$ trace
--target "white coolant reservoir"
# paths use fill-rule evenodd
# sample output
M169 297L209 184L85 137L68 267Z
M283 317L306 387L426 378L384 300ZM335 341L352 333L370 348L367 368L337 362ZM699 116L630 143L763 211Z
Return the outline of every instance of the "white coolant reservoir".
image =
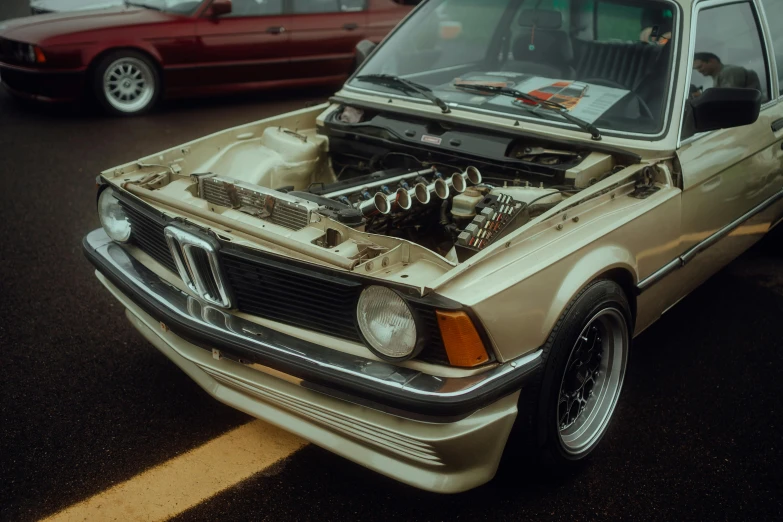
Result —
M299 163L317 160L319 153L319 146L313 141L309 140L307 136L302 135L292 130L280 127L269 127L264 130L261 141L263 146L277 152L285 162L292 163Z
M475 208L484 198L483 194L478 190L474 188L469 188L461 194L456 195L453 199L452 209L451 212L454 217L460 219L464 219L471 220L476 214Z
M264 130L261 141L262 147L276 154L277 159L267 171L262 184L271 188L278 188L286 186L292 186L297 190L305 190L310 184L319 158L319 145L308 137L286 128L271 127Z
M235 142L223 148L208 161L196 168L193 172L210 172L219 176L233 179L273 189L289 186L293 186L296 190L304 190L314 181L319 161L319 155L324 141L313 135L305 136L285 128L271 127L265 129L259 138L248 133L237 136Z

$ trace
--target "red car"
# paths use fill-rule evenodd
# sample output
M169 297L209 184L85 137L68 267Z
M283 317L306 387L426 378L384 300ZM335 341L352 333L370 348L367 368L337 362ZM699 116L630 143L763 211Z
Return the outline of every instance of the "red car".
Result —
M86 94L94 96L109 113L132 116L149 110L162 95L168 97L198 95L273 87L339 83L347 78L354 66L356 44L364 38L378 42L410 11L410 2L387 0L133 0L115 8L33 16L0 23L0 81L13 93L23 97L47 101L73 101Z

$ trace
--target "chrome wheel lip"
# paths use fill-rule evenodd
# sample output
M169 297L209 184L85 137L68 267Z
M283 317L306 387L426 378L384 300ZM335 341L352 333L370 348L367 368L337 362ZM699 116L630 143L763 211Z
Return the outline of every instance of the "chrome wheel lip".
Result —
M149 105L153 99L156 91L155 78L149 65L139 58L131 57L122 57L112 62L105 71L103 77L103 94L109 104L118 111L126 113L133 113L141 111Z
M623 313L618 308L610 307L599 311L586 323L569 354L558 392L556 418L556 428L561 447L568 454L577 458L588 454L597 444L604 434L615 409L623 384L627 360L629 341L628 327ZM588 400L584 411L580 413L574 423L565 428L561 428L561 400L568 370L580 343L592 327L597 325L603 329L605 337L602 341L603 355L599 366L600 380L596 379L593 389L594 393Z

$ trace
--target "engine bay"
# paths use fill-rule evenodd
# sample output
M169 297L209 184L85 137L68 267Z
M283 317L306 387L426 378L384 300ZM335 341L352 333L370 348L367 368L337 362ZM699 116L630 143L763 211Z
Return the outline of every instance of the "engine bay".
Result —
M159 172L128 183L140 189L174 194L175 187L186 188L190 205L201 205L215 215L228 216L235 212L268 223L267 232L278 230L280 236L307 242L308 254L317 248L351 258L353 267L393 250L395 243L377 239L402 240L429 250L453 266L469 259L556 205L635 161L631 158L595 147L547 142L472 126L455 125L398 114L368 111L348 106L336 106L319 120L317 127L300 130L279 125L237 135L233 142L189 172ZM317 233L299 233L315 227Z

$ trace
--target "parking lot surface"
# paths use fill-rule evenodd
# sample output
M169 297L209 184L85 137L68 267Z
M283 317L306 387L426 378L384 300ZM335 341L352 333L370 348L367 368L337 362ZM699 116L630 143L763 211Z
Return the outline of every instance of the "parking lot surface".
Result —
M506 461L493 482L465 494L441 497L398 484L217 403L130 327L119 305L97 281L81 252L82 235L99 226L95 210L95 177L100 171L227 127L302 107L309 102L327 99L328 92L311 90L263 94L228 100L200 100L167 104L147 117L111 120L86 109L29 106L0 93L0 361L0 520L75 519L90 519L269 520L399 519L404 520L686 520L783 520L783 401L783 335L783 268L772 238L751 250L671 310L635 342L621 402L604 444L584 469L558 481L544 480L519 463Z

